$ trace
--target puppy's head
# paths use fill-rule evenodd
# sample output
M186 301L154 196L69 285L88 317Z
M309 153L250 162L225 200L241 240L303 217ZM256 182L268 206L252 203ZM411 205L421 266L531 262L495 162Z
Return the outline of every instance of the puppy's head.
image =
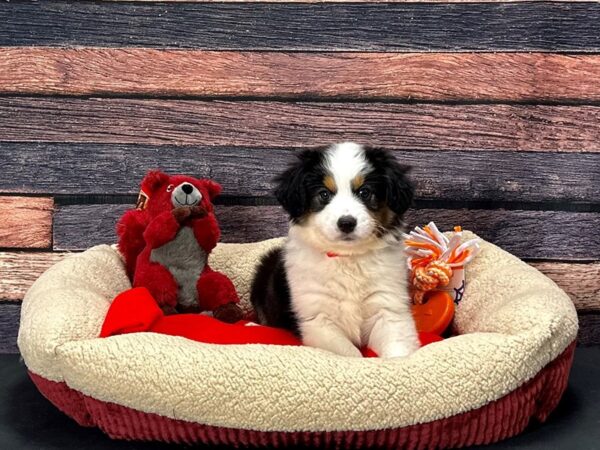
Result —
M409 169L398 164L392 155L383 150L368 148L352 143L343 143L333 145L323 150L307 150L298 155L298 160L277 178L276 197L291 218L294 231L322 249L349 251L378 247L385 238L396 235L401 223L401 217L411 204L414 190L405 175Z

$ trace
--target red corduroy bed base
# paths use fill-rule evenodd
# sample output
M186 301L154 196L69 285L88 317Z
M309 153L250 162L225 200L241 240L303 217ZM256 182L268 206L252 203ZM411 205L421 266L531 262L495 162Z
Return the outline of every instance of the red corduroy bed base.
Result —
M304 432L263 432L210 426L173 419L94 399L68 387L64 382L53 382L30 372L30 376L42 394L59 409L83 426L96 426L115 439L158 441L181 443L225 444L235 446L268 446L279 447L291 445L300 445L341 448L453 448L471 445L492 443L515 435L523 431L532 418L543 422L557 405L566 387L575 349L574 342L556 359L539 372L534 378L507 395L478 409L435 421L401 428L366 431Z

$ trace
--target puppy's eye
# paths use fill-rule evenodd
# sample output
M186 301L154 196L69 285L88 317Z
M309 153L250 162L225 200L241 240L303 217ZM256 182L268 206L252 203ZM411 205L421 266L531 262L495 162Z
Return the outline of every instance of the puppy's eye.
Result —
M320 191L319 191L318 195L323 201L327 201L330 199L331 195L330 191L324 189Z
M172 192L174 188L174 186L175 185L172 184L168 185L166 191L168 192Z
M370 188L365 186L365 187L360 188L358 192L358 195L361 199L366 200L370 198L372 194L372 192Z

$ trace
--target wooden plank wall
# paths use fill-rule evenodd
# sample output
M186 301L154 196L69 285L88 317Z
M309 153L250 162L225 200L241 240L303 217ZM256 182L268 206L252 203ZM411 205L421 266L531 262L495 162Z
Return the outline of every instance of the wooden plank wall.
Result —
M140 178L150 167L216 178L225 188L217 206L225 242L250 241L285 234L286 218L273 199L270 181L299 149L346 139L386 147L412 169L418 197L406 220L413 226L433 219L446 229L458 223L525 259L552 278L570 294L581 316L580 344L600 344L600 14L600 2L417 2L280 2L182 2L22 1L0 2L0 351L14 351L21 298L38 275L66 253L114 240L114 221L134 202Z

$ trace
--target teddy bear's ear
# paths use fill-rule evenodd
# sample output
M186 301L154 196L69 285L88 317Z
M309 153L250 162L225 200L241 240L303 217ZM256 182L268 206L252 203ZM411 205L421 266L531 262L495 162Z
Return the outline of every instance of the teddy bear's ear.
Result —
M152 170L145 176L141 184L141 190L149 196L157 189L162 185L168 182L170 176L158 170Z
M222 188L220 184L212 180L205 180L205 186L208 192L210 199L212 200L220 194L222 190Z

